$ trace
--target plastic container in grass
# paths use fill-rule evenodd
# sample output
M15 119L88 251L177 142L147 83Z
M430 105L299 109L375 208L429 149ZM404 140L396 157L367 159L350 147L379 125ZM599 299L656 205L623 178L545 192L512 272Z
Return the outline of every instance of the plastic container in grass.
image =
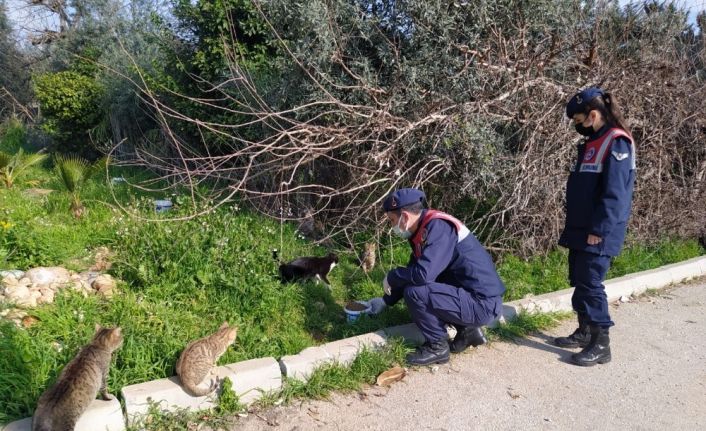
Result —
M369 313L371 310L371 306L368 301L352 301L347 303L344 309L347 318L347 322L350 323L354 322L358 319L360 315Z
M166 199L164 200L154 200L155 210L157 212L165 212L171 209L173 205L171 201Z

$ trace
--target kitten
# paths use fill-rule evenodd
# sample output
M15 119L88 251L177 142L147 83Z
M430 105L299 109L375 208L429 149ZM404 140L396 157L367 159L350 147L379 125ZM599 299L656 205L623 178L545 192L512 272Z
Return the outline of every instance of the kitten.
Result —
M281 263L279 267L280 277L282 283L290 282L302 279L314 278L321 279L330 289L330 283L327 277L328 273L338 264L338 258L334 253L330 253L324 257L300 257L288 263Z
M79 352L63 369L54 385L46 390L39 398L32 420L32 431L74 431L75 424L99 393L104 401L116 398L107 392L106 382L111 360L112 353L122 345L123 338L120 327L106 329L96 324L96 332L91 342L82 348Z
M225 352L229 346L235 342L238 327L229 327L227 322L224 322L216 332L206 337L191 342L183 351L176 365L176 371L184 387L195 396L204 396L214 391L218 386L218 378L212 378L209 387L203 388L198 387L206 378L210 374L212 374L217 361Z
M362 259L362 264L361 264L363 271L367 274L375 266L376 260L376 244L373 242L366 242L364 253Z

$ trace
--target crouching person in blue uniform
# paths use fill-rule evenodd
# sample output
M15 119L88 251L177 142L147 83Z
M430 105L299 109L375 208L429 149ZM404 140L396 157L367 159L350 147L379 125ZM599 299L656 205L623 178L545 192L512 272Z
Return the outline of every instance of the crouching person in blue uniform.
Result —
M383 208L396 233L409 241L412 248L412 255L407 267L399 267L388 272L383 282L384 296L370 300L373 314L379 314L385 307L393 305L403 298L414 321L427 341L413 353L407 356L407 363L414 365L424 365L448 362L450 354L464 351L470 346L477 346L485 343L486 339L481 328L501 315L502 307L502 296L505 290L489 254L464 224L452 216L439 211L424 208L425 194L416 189L403 189L390 193L383 202ZM448 322L457 328L457 334L450 344L445 326Z
M571 335L554 339L557 346L569 348L582 347L582 351L571 356L576 365L587 366L606 363L611 360L609 329L614 324L610 317L605 289L603 282L610 265L611 258L619 254L624 242L631 205L635 176L636 161L634 143L615 101L611 95L598 88L588 88L571 98L566 107L566 115L574 121L576 131L587 139L578 146L578 159L568 178L566 193L566 223L558 244L569 249L569 282L575 288L572 298L572 304L578 318L578 329Z

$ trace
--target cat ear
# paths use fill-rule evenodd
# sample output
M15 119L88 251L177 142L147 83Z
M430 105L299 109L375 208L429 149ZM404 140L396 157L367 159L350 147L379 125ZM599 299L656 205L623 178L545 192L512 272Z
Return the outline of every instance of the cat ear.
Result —
M101 331L102 327L99 323L96 323L95 326L95 332Z
M225 329L229 327L227 326L229 326L227 321L224 321L222 325L221 325L219 329Z

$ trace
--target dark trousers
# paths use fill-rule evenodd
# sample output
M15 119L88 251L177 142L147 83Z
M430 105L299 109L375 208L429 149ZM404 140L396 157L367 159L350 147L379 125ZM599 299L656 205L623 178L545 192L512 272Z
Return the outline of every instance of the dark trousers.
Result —
M471 326L481 326L489 323L502 311L502 298L478 299L465 290L451 285L436 282L415 286L408 286L404 288L404 298L413 320L416 324L428 342L434 342L446 338L447 334L444 323L450 323L460 327Z
M569 282L575 289L572 298L572 306L582 320L591 325L606 328L613 326L614 322L610 318L607 298L603 284L611 262L611 257L573 249L569 253Z

